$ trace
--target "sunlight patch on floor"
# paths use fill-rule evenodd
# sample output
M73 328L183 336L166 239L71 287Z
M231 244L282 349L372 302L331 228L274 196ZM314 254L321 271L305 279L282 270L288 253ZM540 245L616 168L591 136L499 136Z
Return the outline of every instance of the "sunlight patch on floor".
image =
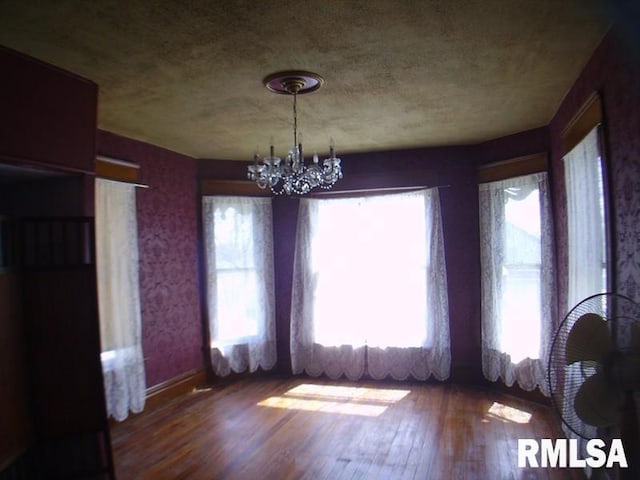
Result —
M504 422L509 422L521 424L528 424L532 416L530 413L496 402L495 401L488 410L487 415L488 417L500 420Z
M410 390L391 389L364 387L336 386L330 385L302 384L287 391L284 395L291 396L296 396L333 399L338 400L360 400L384 403L396 403L408 395Z
M257 406L329 413L370 416L379 416L391 405L403 399L409 394L410 390L339 386L329 385L302 384L287 391L281 396L270 397L258 403Z

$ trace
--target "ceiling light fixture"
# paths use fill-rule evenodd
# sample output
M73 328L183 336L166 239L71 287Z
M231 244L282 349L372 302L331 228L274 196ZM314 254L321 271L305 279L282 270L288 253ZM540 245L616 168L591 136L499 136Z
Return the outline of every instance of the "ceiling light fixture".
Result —
M331 139L329 158L324 159L321 166L318 157L315 153L311 164L305 165L302 147L302 134L298 135L297 124L297 96L318 90L324 83L323 78L315 73L303 71L285 71L272 74L263 79L263 83L268 90L275 93L293 96L293 145L284 160L274 155L274 146L271 140L269 156L261 158L257 152L254 156L254 163L248 166L247 174L249 179L256 182L259 187L263 189L268 186L273 193L277 195L305 194L317 187L329 190L343 176L340 164L341 160L335 156L333 141Z

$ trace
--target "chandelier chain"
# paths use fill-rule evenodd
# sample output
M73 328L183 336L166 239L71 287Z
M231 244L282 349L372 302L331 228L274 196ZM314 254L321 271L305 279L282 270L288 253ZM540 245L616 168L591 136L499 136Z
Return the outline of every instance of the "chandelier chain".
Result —
M294 146L298 145L297 123L297 93L295 90L293 93L293 106L294 128Z

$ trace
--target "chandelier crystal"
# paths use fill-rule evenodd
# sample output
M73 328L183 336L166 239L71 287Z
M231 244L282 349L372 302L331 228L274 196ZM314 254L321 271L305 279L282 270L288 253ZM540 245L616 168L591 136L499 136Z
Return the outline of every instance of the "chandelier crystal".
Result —
M315 188L329 189L343 176L340 164L341 160L335 156L333 141L331 139L329 157L320 162L318 157L315 153L311 163L305 164L302 146L302 135L297 132L297 96L320 89L323 83L323 78L313 72L296 71L276 72L262 80L266 88L275 93L293 96L293 144L284 160L274 155L274 146L272 140L269 156L262 158L256 152L253 164L249 165L247 175L250 181L255 181L260 188L264 189L268 187L275 195L290 194L304 195Z

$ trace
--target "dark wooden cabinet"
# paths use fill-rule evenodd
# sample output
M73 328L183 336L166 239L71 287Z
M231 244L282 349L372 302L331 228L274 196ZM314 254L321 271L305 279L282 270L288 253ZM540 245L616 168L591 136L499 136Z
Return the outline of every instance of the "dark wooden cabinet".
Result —
M0 161L12 163L26 163L80 172L94 172L97 119L97 84L4 47L0 47L0 121Z
M15 255L10 268L0 273L0 296L7 305L0 309L0 326L3 333L10 335L12 349L0 355L3 379L11 384L12 396L4 398L2 405L12 411L2 411L3 416L10 415L11 423L3 422L2 435L9 443L0 442L0 478L112 479L114 475L100 361L100 346L93 230L93 218L48 217L4 220L3 230L11 229L15 245Z
M29 407L29 402L27 357L24 347L24 323L22 319L21 305L20 280L16 272L4 265L0 270L0 383L3 392L0 396L0 472L31 447L34 443L33 424ZM0 247L7 247L4 242ZM3 219L0 223L7 224Z
M13 396L4 396L0 435L6 442L0 442L0 479L110 479L114 477L101 367L93 229L93 177L95 167L97 84L0 46L0 178L0 216L4 216L1 232L0 261L0 331L12 347L0 355L0 378L14 386ZM11 422L3 420L10 415Z

